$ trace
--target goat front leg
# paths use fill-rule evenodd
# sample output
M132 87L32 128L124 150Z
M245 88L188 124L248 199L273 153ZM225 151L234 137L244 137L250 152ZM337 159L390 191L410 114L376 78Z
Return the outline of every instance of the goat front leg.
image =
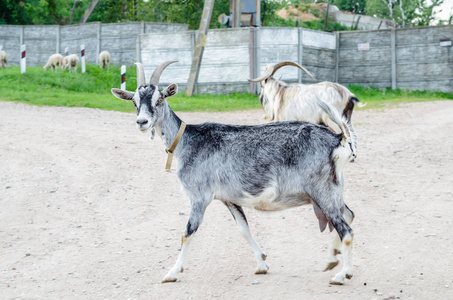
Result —
M269 268L265 260L267 256L251 235L246 217L242 207L237 205L230 202L222 202L227 206L234 218L241 234L251 246L256 257L258 265L255 274L266 274Z
M175 264L171 270L166 274L162 281L163 283L170 282L176 282L178 275L184 271L184 266L188 252L189 246L194 234L202 222L203 218L206 208L210 201L191 201L191 209L190 216L185 232L182 237L181 247L181 251Z
M328 263L324 270L325 271L330 270L334 268L338 265L339 261L337 257L338 254L341 254L341 242L340 238L338 234L336 234L334 239L329 246L328 252L329 256ZM343 216L348 224L350 226L354 218L354 213L349 208L346 204L344 209Z

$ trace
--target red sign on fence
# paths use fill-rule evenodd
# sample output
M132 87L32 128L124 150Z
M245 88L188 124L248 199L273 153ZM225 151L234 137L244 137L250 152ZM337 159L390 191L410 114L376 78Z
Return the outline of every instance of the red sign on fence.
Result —
M358 50L361 51L366 51L370 50L370 44L368 43L362 43L358 44Z

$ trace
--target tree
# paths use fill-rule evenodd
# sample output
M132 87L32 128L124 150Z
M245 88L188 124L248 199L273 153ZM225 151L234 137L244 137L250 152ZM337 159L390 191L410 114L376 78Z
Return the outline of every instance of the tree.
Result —
M25 12L24 7L27 1L7 0L0 0L0 24L10 24L15 25L30 24L31 20L29 15Z
M393 20L397 24L405 26L409 25L416 26L429 26L435 18L434 15L434 9L442 4L444 0L367 0L365 12L369 15Z
M92 0L88 7L87 8L79 22L79 24L81 24L85 23L98 3L100 1L98 0Z
M26 1L20 1L25 3L23 7L25 12L31 20L31 24L39 25L52 24L58 24L62 25L68 23L70 10L72 6L72 0L28 0Z
M347 11L352 12L358 14L364 14L366 6L366 0L329 0L328 2L329 4L337 6L341 11Z

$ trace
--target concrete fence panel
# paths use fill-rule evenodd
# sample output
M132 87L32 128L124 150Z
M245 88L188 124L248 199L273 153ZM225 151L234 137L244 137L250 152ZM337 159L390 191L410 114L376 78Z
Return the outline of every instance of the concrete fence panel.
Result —
M141 22L125 23L102 24L98 22L77 25L67 25L63 26L55 25L29 25L25 26L7 25L0 25L0 44L8 54L10 64L18 65L20 61L20 44L27 44L27 62L28 66L44 65L51 54L58 53L64 54L65 48L68 48L70 54L77 54L80 58L80 45L84 44L86 49L86 59L87 63L98 63L98 55L101 51L106 50L110 52L112 64L125 64L129 65L137 60L137 37L143 33L162 33L170 31L187 31L187 25L182 24L150 23Z
M162 74L160 81L163 84L177 83L179 85L185 85L190 71L192 58L193 32L186 31L181 33L171 32L164 34L144 34L140 35L141 46L141 60L144 66L145 71L145 75L148 81L156 66L165 61L176 60L178 62L167 67L167 69Z
M453 92L453 25L434 27L341 32L331 33L298 28L253 28L215 29L209 31L206 42L196 89L197 93L259 92L259 84L250 84L247 79L261 75L267 65L285 61L297 62L309 70L318 81L334 81L344 84L356 84L381 88L405 88L422 90L426 89ZM196 31L187 31L187 25L162 23L131 22L110 24L93 23L63 26L26 26L0 25L0 44L8 54L10 64L20 64L20 44L27 44L27 65L44 65L50 55L57 52L62 53L66 49L80 57L80 45L85 44L87 63L98 63L98 53L104 50L110 51L112 65L131 65L136 61L142 61L148 79L157 65L166 60L178 60L177 64L170 65L162 75L161 82L165 84L176 82L184 90L189 75L196 38ZM311 79L295 67L283 67L274 75L287 82L312 83Z

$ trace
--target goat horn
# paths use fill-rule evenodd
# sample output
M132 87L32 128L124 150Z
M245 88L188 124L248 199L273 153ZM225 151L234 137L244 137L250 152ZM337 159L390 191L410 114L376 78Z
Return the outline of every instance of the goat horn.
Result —
M272 76L275 65L270 64L265 70L265 73L259 77L254 79L250 79L247 81L252 82L260 82Z
M176 62L178 61L167 61L163 63L159 64L153 73L150 79L150 85L154 85L157 86L159 82L161 74L166 67L171 64Z
M136 62L135 64L137 67L137 88L141 87L146 85L145 75L143 66L140 62Z
M284 61L286 62L282 62L275 65L274 66L273 70L270 76L274 75L275 72L280 68L284 66L289 65L294 66L300 69L305 72L305 73L309 75L310 78L314 81L315 81L314 77L312 75L308 70L301 66L296 63L289 61Z

